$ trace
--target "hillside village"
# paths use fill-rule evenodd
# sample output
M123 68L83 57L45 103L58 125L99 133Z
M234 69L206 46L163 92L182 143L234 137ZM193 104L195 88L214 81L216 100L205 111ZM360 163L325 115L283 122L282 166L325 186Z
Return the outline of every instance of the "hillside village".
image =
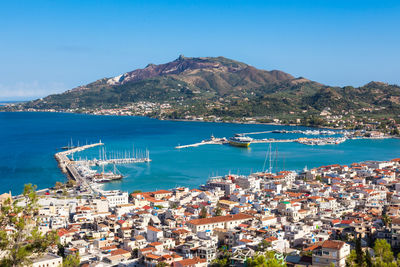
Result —
M226 257L230 265L245 266L248 259L266 251L272 251L283 259L287 266L346 266L346 260L354 246L354 238L359 237L365 250L376 239L385 239L394 248L400 247L400 158L385 162L372 161L352 164L348 166L338 165L323 166L300 172L282 171L278 173L254 173L248 176L229 175L213 178L197 189L182 187L152 192L140 192L102 191L97 195L84 194L77 197L62 196L54 194L42 195L39 200L40 206L36 220L40 220L40 231L44 233L55 230L66 255L79 255L82 266L202 266L215 265L217 260ZM57 253L58 247L50 247L47 253L35 259L33 266L57 266L63 260ZM2 203L12 195L3 194L0 198ZM13 231L13 227L9 225L6 230Z

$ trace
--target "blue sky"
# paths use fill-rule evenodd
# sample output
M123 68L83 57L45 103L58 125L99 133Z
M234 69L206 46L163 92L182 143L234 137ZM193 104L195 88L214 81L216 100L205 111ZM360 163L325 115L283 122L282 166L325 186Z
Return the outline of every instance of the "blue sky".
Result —
M99 0L91 1L49 1L39 0L35 1L1 0L0 5L0 100L29 99L63 91L105 77L111 77L153 63L164 63L175 59L181 54L192 57L201 56L223 56L241 61L265 70L279 69L296 76L301 76L330 85L362 85L372 80L400 84L400 1L300 0L252 1L248 0L210 1L183 0L179 1L133 1L103 1Z

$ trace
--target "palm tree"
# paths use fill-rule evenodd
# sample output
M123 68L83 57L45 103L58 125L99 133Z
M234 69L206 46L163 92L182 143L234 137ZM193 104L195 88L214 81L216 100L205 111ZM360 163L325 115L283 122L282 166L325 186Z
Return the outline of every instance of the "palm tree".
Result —
M392 221L392 219L386 214L385 213L382 217L382 220L385 226L387 227L391 225Z

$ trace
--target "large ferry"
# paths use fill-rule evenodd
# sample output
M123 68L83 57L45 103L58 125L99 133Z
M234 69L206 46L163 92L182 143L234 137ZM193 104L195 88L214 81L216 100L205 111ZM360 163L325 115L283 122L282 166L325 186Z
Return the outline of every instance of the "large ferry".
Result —
M230 145L234 146L243 147L249 147L250 144L253 139L249 137L239 134L235 134L235 136L228 139Z

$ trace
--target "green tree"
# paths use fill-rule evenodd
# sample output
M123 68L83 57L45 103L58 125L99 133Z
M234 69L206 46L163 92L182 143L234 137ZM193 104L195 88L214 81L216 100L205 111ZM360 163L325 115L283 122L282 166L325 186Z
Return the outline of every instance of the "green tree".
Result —
M219 248L219 250L220 252L218 258L212 261L211 266L216 267L229 267L230 265L230 257L233 255L224 247L223 247Z
M385 226L387 227L391 225L392 221L392 219L386 214L385 213L382 217L382 220Z
M29 184L24 187L22 198L13 202L11 199L6 200L1 207L0 222L0 249L5 252L3 257L0 261L0 266L20 266L29 265L34 257L36 257L45 252L48 247L56 244L58 237L55 232L50 232L44 235L39 231L39 225L40 221L36 219L38 207L37 203L38 197L36 193L36 186ZM11 231L5 230L7 229L11 229Z
M363 253L361 245L361 238L359 235L356 239L355 246L356 257L356 261L355 261L358 266L362 266L363 264L364 259L363 258Z
M224 258L216 259L212 261L211 266L216 267L228 267L230 266L229 261L229 259L225 257Z
M259 251L264 252L268 249L267 248L271 246L271 243L265 240L261 240L263 241L259 243L256 250Z
M207 216L207 208L206 210L205 206L203 206L200 212L200 213L199 217L202 218L206 218Z
M222 209L220 208L220 204L218 203L216 208L215 211L215 216L221 216L222 214Z
M372 259L370 254L368 250L368 248L365 252L365 263L366 267L372 267L373 265Z
M129 201L132 201L133 200L133 196L131 195L143 192L140 190L134 190L133 192L129 194Z
M346 266L357 266L356 262L357 260L357 255L355 250L351 250L349 255L348 256L346 260Z
M67 192L65 185L62 190L62 195L65 197L69 196L68 195L68 190Z
M58 249L57 254L58 255L64 258L65 256L65 246L60 243L58 243L57 246Z
M378 239L375 241L374 250L376 261L376 262L380 264L383 263L389 263L393 262L394 258L394 257L390 244L384 239Z
M274 251L269 251L267 252L254 257L247 260L247 266L252 267L259 267L263 266L274 267L282 267L286 266L286 264L283 259L277 259L279 258Z
M164 262L160 262L156 264L156 267L163 267L170 266L168 263Z
M400 266L400 253L398 253L397 256L397 266ZM369 267L369 266L368 265L368 267Z
M63 184L64 183L58 181L56 182L54 187L56 188L54 189L58 189L57 190L62 188Z
M80 258L79 253L75 253L77 254L73 254L69 255L63 259L63 263L62 266L65 267L76 267L80 265Z
M75 180L71 179L69 179L66 185L68 186L66 187L74 187L77 183Z
M132 250L131 254L133 258L138 258L139 256L139 250L140 249L136 248Z

